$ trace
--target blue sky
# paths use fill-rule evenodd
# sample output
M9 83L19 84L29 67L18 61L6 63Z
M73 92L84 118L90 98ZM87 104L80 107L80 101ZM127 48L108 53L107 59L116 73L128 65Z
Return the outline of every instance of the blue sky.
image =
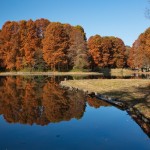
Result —
M132 46L133 42L137 39L139 35L147 29L150 25L150 20L146 19L145 14L146 7L150 7L148 0L0 0L0 29L7 20L15 21L32 19L35 20L41 18L46 18L51 21L55 21L64 23L68 23L72 25L82 25L85 30L88 39L92 35L98 34L102 36L114 36L118 37L122 39L126 45Z

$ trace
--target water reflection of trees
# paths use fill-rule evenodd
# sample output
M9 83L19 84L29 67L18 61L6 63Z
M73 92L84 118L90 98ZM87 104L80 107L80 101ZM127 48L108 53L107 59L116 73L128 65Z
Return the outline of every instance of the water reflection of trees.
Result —
M96 108L98 108L102 106L108 107L106 106L112 106L110 104L102 100L100 100L95 97L89 97L88 96L87 101L89 105L90 106Z
M4 117L7 122L12 123L18 123L29 124L31 125L35 123L41 125L45 125L51 122L58 122L62 121L69 120L72 118L80 119L83 115L85 108L86 104L84 94L82 93L67 92L60 88L58 84L56 83L54 78L25 78L19 76L17 77L6 77L0 78L0 114L3 114Z

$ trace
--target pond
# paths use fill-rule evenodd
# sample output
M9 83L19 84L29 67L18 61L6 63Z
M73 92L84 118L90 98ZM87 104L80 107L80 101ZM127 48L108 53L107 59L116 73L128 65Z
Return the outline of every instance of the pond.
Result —
M65 78L72 79L72 77L65 77L61 76L57 77L40 76L24 77L18 76L16 77L7 76L3 77L0 77L0 139L0 149L3 150L45 150L49 149L56 150L78 150L82 149L91 150L108 150L112 149L123 150L131 149L148 150L150 149L150 143L149 134L150 128L146 128L146 130L140 127L128 113L110 105L108 103L88 97L84 93L80 92L67 91L59 87L59 82Z

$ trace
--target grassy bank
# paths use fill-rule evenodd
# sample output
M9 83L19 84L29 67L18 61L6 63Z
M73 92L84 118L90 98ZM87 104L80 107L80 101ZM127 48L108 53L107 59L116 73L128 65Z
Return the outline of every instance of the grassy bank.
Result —
M50 71L45 72L31 71L21 71L15 72L17 71L7 72L0 72L0 76L18 75L97 75L112 76L121 76L119 77L128 76L132 76L134 73L139 74L150 74L150 72L142 72L134 71L130 69L115 69L104 68L100 69L98 72L82 71L78 70L74 70L67 72L56 72L58 71L54 72Z
M141 112L148 118L150 118L150 93L149 95L150 89L150 80L136 79L110 79L112 80L106 79L95 79L93 80L77 80L63 81L61 84L68 87L72 87L77 88L82 90L91 92L95 92L99 93L103 95L110 96L110 97L119 99L119 100L127 102L127 104L132 106L136 108Z
M111 69L111 75L114 76L130 76L135 72L129 69Z
M101 68L99 71L99 72L104 74L106 76L129 76L133 75L134 71L133 71L130 69L121 69L123 68L119 69L120 68L113 69L105 68Z
M14 76L21 75L25 76L30 75L43 75L56 76L63 75L61 76L66 75L101 75L101 73L95 72L2 72L1 71L0 76Z
M121 69L117 68L115 69L103 68L102 70L101 68L99 72L102 73L107 76L132 76L134 74L150 74L150 72L135 71L130 69L125 69L119 68Z

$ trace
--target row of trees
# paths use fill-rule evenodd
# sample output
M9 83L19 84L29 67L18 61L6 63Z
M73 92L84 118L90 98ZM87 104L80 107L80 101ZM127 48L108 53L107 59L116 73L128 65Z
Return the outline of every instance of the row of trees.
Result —
M86 44L86 40L84 31L81 26L72 26L68 24L64 24L51 22L46 19L40 19L35 21L30 20L28 21L11 22L9 21L4 24L0 33L0 67L6 70L21 70L25 69L34 70L59 70L59 71L63 70L67 70L75 68L80 69L85 69L89 66L88 61L88 54Z
M116 37L102 37L99 35L91 36L87 42L86 37L84 30L81 26L72 26L68 24L62 24L58 22L51 22L46 19L39 19L35 21L32 20L26 21L23 20L18 22L13 21L9 21L5 23L0 31L0 68L4 70L12 71L14 70L18 71L22 70L33 71L42 71L51 70L66 71L74 69L82 70L86 69L90 69L94 70L97 68L106 68L104 67L113 68L118 68L127 67L128 57L128 50L121 39Z

